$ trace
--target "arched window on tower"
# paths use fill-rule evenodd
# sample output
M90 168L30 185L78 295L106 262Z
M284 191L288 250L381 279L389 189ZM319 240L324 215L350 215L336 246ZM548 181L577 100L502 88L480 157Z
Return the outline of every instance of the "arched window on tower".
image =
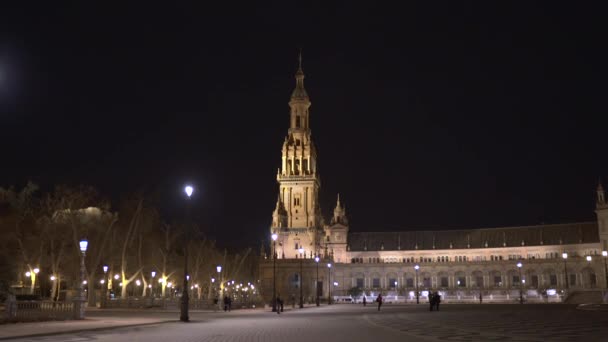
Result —
M301 117L298 115L296 115L295 120L295 126L296 128L300 128L301 124Z

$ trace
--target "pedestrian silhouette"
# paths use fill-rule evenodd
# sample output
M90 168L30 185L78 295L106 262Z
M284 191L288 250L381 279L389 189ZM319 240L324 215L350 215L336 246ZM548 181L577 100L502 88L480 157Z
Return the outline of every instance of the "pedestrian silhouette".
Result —
M228 311L229 307L229 298L230 297L226 296L223 298L224 310L224 311Z
M430 295L430 305L431 305L430 309L432 312L434 306L436 310L439 311L439 305L441 301L441 297L437 291L436 291Z
M366 302L366 297L364 294L363 299L363 305L366 306L367 300Z
M283 310L283 301L280 297L280 293L278 296L277 294L276 302L275 307L276 305L276 310L277 314L280 314Z
M381 294L380 293L376 299L377 304L378 302L378 309L377 309L379 312L383 301L383 298Z

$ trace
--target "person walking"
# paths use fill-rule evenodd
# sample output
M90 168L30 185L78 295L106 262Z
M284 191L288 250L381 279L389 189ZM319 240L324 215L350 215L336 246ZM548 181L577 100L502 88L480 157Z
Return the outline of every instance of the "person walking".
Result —
M377 304L378 302L378 309L377 309L379 312L383 301L383 298L381 294L380 293L376 299Z
M433 311L433 309L435 305L436 298L435 293L431 293L429 296L430 311Z
M434 294L434 299L435 303L436 311L439 311L439 305L441 301L441 297L439 293L436 291Z
M282 310L283 302L281 298L280 299L280 294L278 294L276 300L276 308L277 314L280 314Z
M225 313L228 309L228 303L229 299L228 296L226 296L223 299L224 309Z
M363 297L363 304L365 307L367 303L366 299L366 297L364 294Z

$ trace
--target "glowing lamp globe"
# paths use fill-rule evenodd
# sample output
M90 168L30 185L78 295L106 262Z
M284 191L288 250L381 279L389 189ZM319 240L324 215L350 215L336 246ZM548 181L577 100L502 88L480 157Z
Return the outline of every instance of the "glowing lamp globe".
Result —
M88 241L86 240L81 240L79 243L81 252L86 252L88 245Z
M602 251L602 256L606 257L607 255L608 257L608 251Z
M518 262L517 265L518 268L521 268L523 266L521 262Z
M187 196L190 198L193 193L194 189L192 186L189 185L185 187L184 190Z
M277 240L278 236L276 233L273 233L271 236L272 240L275 241Z
M220 273L222 269L222 268L223 267L218 265L216 268L217 272Z
M104 273L107 273L108 269L108 266L106 265L104 265L103 268Z

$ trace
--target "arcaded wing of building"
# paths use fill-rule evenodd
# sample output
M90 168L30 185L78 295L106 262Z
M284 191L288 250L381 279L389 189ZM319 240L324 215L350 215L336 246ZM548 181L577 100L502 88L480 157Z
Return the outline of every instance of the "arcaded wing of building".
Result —
M559 301L575 291L607 287L606 251L608 247L608 206L601 183L597 188L596 222L588 222L512 227L457 230L411 230L395 232L350 232L346 211L338 195L333 214L328 223L323 219L318 199L321 184L317 166L317 155L310 129L310 112L311 102L304 86L304 76L301 61L296 74L296 85L289 102L290 112L289 127L282 148L281 166L276 174L279 189L269 234L275 234L276 241L271 240L270 251L261 267L264 296L270 301L273 292L285 298L298 301L301 293L304 302L316 301L317 295L327 301L330 296L336 300L359 300L361 293L371 296L381 293L396 301L413 301L417 294L423 297L430 291L440 291L447 300L467 300L508 301L512 299Z

